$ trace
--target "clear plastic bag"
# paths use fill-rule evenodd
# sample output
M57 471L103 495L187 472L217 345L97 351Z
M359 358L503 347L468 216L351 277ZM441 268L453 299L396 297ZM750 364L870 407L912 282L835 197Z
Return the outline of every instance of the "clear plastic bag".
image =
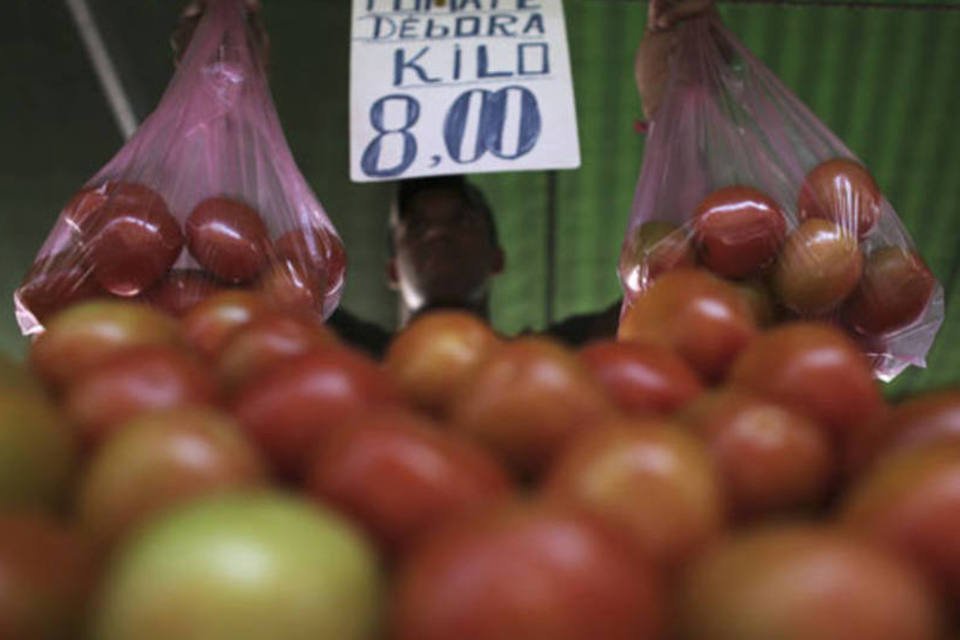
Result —
M626 310L662 271L698 265L728 279L747 283L754 293L769 299L777 322L797 318L828 320L845 328L871 358L878 378L889 381L909 365L924 366L926 355L943 319L943 290L918 254L899 218L866 169L833 133L711 14L681 23L666 92L652 121L619 266Z
M346 258L339 236L293 160L271 98L255 34L248 23L243 0L210 0L181 62L157 108L113 158L68 202L14 298L18 323L25 336L42 333L44 320L61 308L82 299L111 296L144 300L179 314L209 294L225 288L260 288L279 305L305 307L327 318L335 308L342 292Z

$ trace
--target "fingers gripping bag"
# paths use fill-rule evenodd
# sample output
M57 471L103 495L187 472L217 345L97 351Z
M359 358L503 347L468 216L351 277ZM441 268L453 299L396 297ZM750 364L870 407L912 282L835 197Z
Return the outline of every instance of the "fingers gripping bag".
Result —
M803 318L829 321L844 328L864 348L879 379L890 380L909 365L924 366L927 353L943 319L943 289L919 255L903 225L868 170L841 141L726 29L714 14L680 23L664 96L652 120L618 270L625 293L622 318L662 272L681 267L698 267L737 283L772 306L775 321Z
M111 297L144 300L177 315L215 291L230 288L259 289L278 305L308 307L314 314L329 316L338 304L344 282L345 252L335 229L295 164L271 98L256 34L248 23L243 0L210 0L181 62L159 104L120 151L67 203L15 297L17 320L24 335L39 334L50 315L69 304L86 298Z

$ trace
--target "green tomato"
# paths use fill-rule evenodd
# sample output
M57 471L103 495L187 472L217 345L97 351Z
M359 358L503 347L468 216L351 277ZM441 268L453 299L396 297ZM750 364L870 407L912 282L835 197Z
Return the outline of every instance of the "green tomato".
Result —
M365 640L378 634L381 585L376 560L369 544L336 514L285 495L258 491L215 497L195 502L151 522L119 552L106 578L92 637L99 640Z

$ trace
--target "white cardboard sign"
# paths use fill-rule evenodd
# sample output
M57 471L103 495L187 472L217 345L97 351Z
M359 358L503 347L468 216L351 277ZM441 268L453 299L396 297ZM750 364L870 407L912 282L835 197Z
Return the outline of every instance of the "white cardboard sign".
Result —
M354 182L393 180L430 175L572 168L580 166L575 107L562 0L353 0L351 61L350 170Z

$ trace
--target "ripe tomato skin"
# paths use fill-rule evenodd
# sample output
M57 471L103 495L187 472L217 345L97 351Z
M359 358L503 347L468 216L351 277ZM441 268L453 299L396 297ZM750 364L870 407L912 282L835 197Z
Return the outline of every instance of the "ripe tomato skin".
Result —
M859 332L868 335L883 335L908 326L921 316L931 300L936 284L934 275L917 253L893 246L876 249L868 256L862 278L856 290L847 302L843 311L845 319Z
M505 343L496 349L473 370L453 402L451 413L452 428L488 447L510 466L523 474L535 475L541 472L576 432L590 429L598 422L615 412L614 406L600 385L583 366L572 351L552 340L536 337L524 337Z
M681 589L677 611L677 640L769 640L773 638L804 640L933 640L940 638L941 622L936 602L920 577L896 558L831 528L802 524L781 524L740 531L693 563Z
M608 340L601 340L587 345L579 351L579 358L607 390L622 411L632 414L645 413L670 413L680 408L697 396L703 391L703 384L687 363L672 351L658 345Z
M662 221L649 221L639 226L634 233L633 244L633 261L644 270L641 279L645 282L651 282L665 272L682 267L691 268L696 265L696 254L690 240L688 231L680 228L674 224Z
M821 427L808 418L748 392L729 389L722 389L705 394L685 407L678 416L692 431L704 439L722 477L726 497L734 514L746 518L818 505L825 496L836 468L831 442Z
M709 382L722 378L733 359L758 331L751 309L741 294L731 285L702 270L679 269L664 274L626 309L618 330L618 340L649 342L672 348Z
M269 241L267 228L257 211L243 202L230 198L217 196L201 201L191 212L185 223L187 245L190 252L204 269L226 282L241 283L253 280L265 266L267 260Z
M127 349L92 369L85 378L74 383L66 389L64 404L67 415L76 424L82 438L88 446L98 447L108 435L128 420L143 412L192 405L211 405L217 403L218 391L211 372L197 361L180 351L159 345Z
M817 316L833 311L856 289L863 272L864 258L855 236L843 230L840 226L825 220L814 218L803 223L793 231L787 239L773 271L773 287L783 305L797 313L806 316Z
M415 406L438 417L445 417L457 392L473 369L498 343L498 339L488 325L474 315L462 311L440 310L419 317L398 333L389 345L384 361L386 368L408 400Z
M274 243L276 253L280 260L297 267L299 271L318 274L320 287L315 291L321 299L325 294L337 288L343 279L347 264L347 257L341 240L327 229L295 229L280 236Z
M91 550L77 532L46 516L36 514L8 512L0 515L0 573L3 577L3 588L0 592L0 636L6 640L74 640L83 626L87 603L95 582L96 564Z
M143 414L125 423L107 439L86 465L77 495L78 520L84 532L101 547L109 547L138 527L149 517L190 500L213 493L260 485L266 479L265 466L257 452L241 433L239 427L229 416L209 408L191 407Z
M960 606L960 444L938 444L896 452L878 460L872 469L862 476L849 492L842 510L842 522L852 530L888 548L914 563L956 607Z
M33 264L16 293L19 300L34 316L38 322L44 323L57 313L69 306L91 298L103 297L107 295L92 276L92 270L88 262L88 257L80 250L66 250L38 260Z
M182 319L181 324L187 343L205 357L213 358L219 353L230 334L239 327L248 323L253 319L268 312L269 308L267 300L254 292L244 291L225 291L211 296L191 309Z
M798 216L801 221L813 218L823 218L838 224L852 235L862 238L872 230L880 216L882 198L879 187L866 168L853 160L837 158L819 164L806 176L798 198Z
M395 409L370 412L346 422L326 436L311 459L306 485L308 493L319 501L328 503L349 515L365 529L387 555L395 555L412 546L430 529L453 518L503 500L510 495L511 486L507 473L490 454L472 443L439 430L440 425L414 414Z
M314 319L288 313L266 312L237 329L228 336L216 360L216 367L220 381L226 390L231 392L248 380L255 377L286 358L304 353L317 346L337 344L338 339L330 330Z
M730 186L716 190L699 203L694 214L694 223L695 236L703 263L717 274L732 278L741 278L757 272L774 258L786 235L786 219L780 206L766 194L752 187L740 186Z
M38 392L27 388L12 388L0 390L0 512L21 509L57 509L65 504L78 457L77 437L74 430L54 404Z
M606 424L573 440L553 467L544 485L545 495L559 502L571 502L596 513L611 525L624 532L643 555L668 572L678 569L722 532L725 516L725 507L718 473L702 442L664 419L627 419Z
M508 638L531 640L641 640L659 638L663 627L664 607L660 586L653 570L613 533L591 517L576 510L542 505L511 505L480 515L469 517L436 532L410 556L401 571L391 601L389 632L390 640L502 640Z
M392 406L401 404L401 396L387 375L369 358L340 346L325 346L285 360L244 384L237 392L232 403L232 412L247 433L283 476L299 476L304 470L310 455L329 431L354 414L381 406Z
M855 344L838 329L824 324L805 322L795 322L777 327L754 339L740 355L730 371L729 381L732 386L747 389L805 415L824 427L841 449L850 449L852 444L884 409L884 402L865 357Z
M143 304L129 302L105 300L82 303L67 309L53 317L47 326L47 330L31 345L30 358L33 368L49 383L55 386L62 386L74 379L81 379L92 368L121 351L134 346L159 345L182 346L182 336L176 322L164 314Z
M208 297L222 290L223 286L202 271L187 269L172 270L168 275L155 286L143 294L143 299L150 304L167 313L176 317L181 317L195 306Z

